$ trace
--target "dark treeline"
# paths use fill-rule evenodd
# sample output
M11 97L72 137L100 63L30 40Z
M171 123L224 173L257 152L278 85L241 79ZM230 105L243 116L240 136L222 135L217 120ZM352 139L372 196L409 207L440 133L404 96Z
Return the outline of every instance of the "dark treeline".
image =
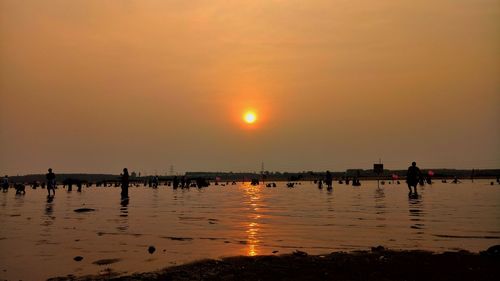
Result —
M187 172L183 175L178 175L178 177L184 176L191 179L200 178L204 178L209 180L230 181L249 181L252 179L260 179L276 181L288 181L315 180L325 176L325 172L306 171L302 172L272 172L266 171L262 173L228 172ZM422 173L427 174L430 170L435 174L431 177L437 179L449 178L470 179L471 177L476 178L495 178L500 176L500 169L478 169L470 170L448 169L422 169ZM379 176L371 169L366 170L362 169L349 169L342 172L332 172L332 176L337 179L345 177L365 179L391 179L393 175L397 175L401 180L406 176L407 170L384 170L383 174ZM104 174L56 174L56 178L57 182L62 182L69 179L92 183L103 182L116 182L120 180L120 175ZM20 182L24 183L41 182L45 182L45 174L31 174L33 175L14 176L10 176L11 182ZM130 178L131 182L142 182L148 180L154 176L136 176L133 172ZM159 176L159 180L172 180L173 176Z

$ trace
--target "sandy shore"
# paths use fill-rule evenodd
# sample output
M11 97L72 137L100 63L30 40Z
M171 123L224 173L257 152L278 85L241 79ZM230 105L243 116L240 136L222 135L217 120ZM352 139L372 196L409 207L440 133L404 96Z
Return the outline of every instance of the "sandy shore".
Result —
M435 253L424 251L394 251L385 249L379 246L370 251L342 252L336 252L325 255L309 255L303 252L296 252L292 254L276 256L236 257L231 257L218 260L203 260L179 266L171 267L154 272L142 273L119 277L119 273L111 272L97 276L86 276L78 277L72 276L51 278L50 281L75 280L176 280L277 280L497 280L500 275L500 246L495 246L480 254L463 251L455 252Z

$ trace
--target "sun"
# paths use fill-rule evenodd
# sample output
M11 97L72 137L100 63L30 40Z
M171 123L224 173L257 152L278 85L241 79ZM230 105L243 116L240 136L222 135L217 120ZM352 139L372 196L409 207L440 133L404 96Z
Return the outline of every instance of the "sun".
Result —
M248 124L252 124L256 122L257 118L257 116L255 112L251 111L246 111L243 116L243 120Z

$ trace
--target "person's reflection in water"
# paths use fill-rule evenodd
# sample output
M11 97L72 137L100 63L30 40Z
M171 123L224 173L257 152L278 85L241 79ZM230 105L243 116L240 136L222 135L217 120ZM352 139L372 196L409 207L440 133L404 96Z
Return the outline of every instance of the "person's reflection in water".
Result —
M128 230L129 227L128 222L128 212L129 198L125 198L120 201L121 208L120 206L120 211L119 218L120 216L119 225L117 228L119 231L124 231Z
M423 203L421 195L414 193L409 198L409 218L411 223L410 228L416 231L412 234L416 234L409 240L423 240L423 234L424 234L423 230L425 226L423 222L423 218L425 214L423 207ZM414 246L420 246L419 244Z
M53 200L54 202L54 196L47 196L47 198L44 212L45 216L45 219L42 225L47 226L48 226L52 225L55 218L53 215L54 209L54 205ZM49 230L47 229L43 230L46 232Z
M384 189L379 187L375 189L374 197L375 205L374 204L377 223L376 227L379 228L384 228L387 226L385 222L386 220L386 211L385 194Z
M20 193L16 190L15 197L14 206L13 204L14 209L21 210L24 208L25 198L24 199L24 194Z
M378 188L376 189L375 190L374 198L375 200L375 207L378 208L384 208L386 207L385 202L385 193L383 188Z
M43 239L48 241L51 240L52 236L52 226L54 223L56 218L54 215L54 196L47 196L46 203L44 207L44 216L42 216L42 220L41 227L42 225L40 236L46 237Z
M328 196L326 197L327 211L330 212L334 212L334 207L333 209L334 203L334 197L332 192L330 191L328 191L327 194ZM330 216L333 216L333 214L330 214Z
M51 215L53 211L53 204L54 196L47 196L45 211L46 216L47 215Z

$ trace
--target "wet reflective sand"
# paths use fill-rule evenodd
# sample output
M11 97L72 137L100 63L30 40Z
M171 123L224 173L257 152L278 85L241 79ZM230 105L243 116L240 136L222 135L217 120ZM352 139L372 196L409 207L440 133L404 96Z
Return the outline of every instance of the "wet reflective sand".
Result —
M59 188L53 201L47 201L45 189L27 190L26 196L16 196L12 189L0 195L0 279L19 280L38 280L49 277L71 274L80 275L101 273L111 270L126 273L147 271L204 258L238 255L263 255L287 253L298 249L313 254L342 250L366 249L377 244L396 249L424 249L436 251L459 249L478 251L500 242L500 185L490 186L487 180L455 184L438 183L420 188L419 197L409 199L406 185L387 184L378 189L375 182L364 182L360 188L335 184L333 192L318 189L313 183L305 182L290 189L280 182L276 188L238 184L233 186L213 186L203 189L175 190L162 186L157 190L143 187L130 188L130 202L120 202L120 188L84 188L83 193L71 192ZM78 213L73 211L79 208L92 208L96 211ZM147 252L150 245L157 249L152 255ZM82 256L84 260L77 262L72 259L76 256Z

